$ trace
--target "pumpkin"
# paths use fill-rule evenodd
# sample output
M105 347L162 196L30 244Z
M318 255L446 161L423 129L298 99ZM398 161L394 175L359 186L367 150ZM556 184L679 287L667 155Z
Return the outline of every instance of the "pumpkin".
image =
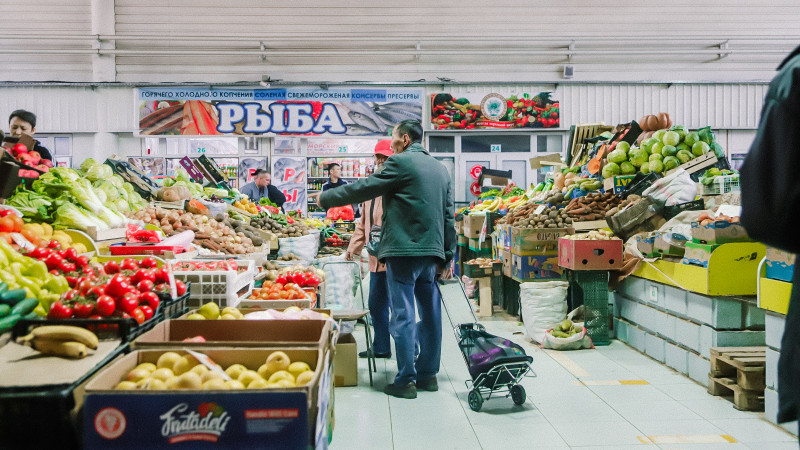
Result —
M661 112L660 112L657 119L658 121L657 129L665 129L669 127L669 117L667 113Z

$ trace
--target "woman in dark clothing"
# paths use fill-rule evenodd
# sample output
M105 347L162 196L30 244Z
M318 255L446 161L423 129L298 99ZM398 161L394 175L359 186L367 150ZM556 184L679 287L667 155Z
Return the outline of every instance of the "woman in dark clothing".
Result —
M36 131L36 115L28 111L22 109L13 111L9 117L9 124L10 136L19 137L23 134L34 135ZM51 152L39 143L36 139L34 149L27 149L30 151L34 151L38 152L42 159L54 160L53 159Z

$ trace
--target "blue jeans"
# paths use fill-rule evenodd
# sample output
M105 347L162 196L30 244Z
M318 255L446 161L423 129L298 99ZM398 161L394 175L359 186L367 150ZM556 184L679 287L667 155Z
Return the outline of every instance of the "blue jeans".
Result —
M389 300L388 296L386 272L370 272L370 282L368 304L374 330L373 345L373 352L379 354L385 354L391 352L389 328Z
M441 316L441 298L435 283L437 259L432 257L387 257L387 285L392 308L390 330L395 342L396 356L398 371L394 384L402 385L419 380L425 380L435 377L439 370L441 354L442 331ZM420 323L415 322L415 296L419 309ZM419 354L415 361L415 350L419 342Z

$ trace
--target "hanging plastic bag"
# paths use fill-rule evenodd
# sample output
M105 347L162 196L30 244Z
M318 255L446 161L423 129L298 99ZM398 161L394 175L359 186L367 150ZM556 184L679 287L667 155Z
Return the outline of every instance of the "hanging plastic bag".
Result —
M462 281L464 286L464 290L467 298L473 298L476 290L476 283L470 278L464 275L462 277Z
M521 313L528 336L538 343L542 343L546 332L561 323L567 313L567 304L566 300L569 283L562 281L552 281L550 282L529 282L520 284L520 291Z
M697 194L697 185L691 178L688 172L683 169L680 169L675 172L654 182L650 187L643 192L642 196L649 196L665 206L670 206L693 201Z
M346 206L329 208L326 213L326 219L337 220L353 221L355 214L352 205L344 205Z

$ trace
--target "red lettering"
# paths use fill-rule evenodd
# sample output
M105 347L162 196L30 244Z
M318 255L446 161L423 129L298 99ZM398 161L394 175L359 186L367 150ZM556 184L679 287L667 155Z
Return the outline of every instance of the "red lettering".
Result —
M284 173L284 177L283 181L286 182L290 180L296 173L295 169L287 168Z

